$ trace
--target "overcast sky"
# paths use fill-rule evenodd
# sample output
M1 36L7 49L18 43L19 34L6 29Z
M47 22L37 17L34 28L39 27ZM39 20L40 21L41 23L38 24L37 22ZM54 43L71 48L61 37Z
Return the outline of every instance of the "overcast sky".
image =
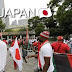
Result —
M38 16L38 10L41 8L47 8L47 3L51 2L49 1L51 0L4 0L5 4L5 9L8 10L9 8L13 10L13 9L17 9L17 8L21 9L25 8L26 10L26 12L29 8L33 10L35 9L33 8L36 8L37 14ZM16 19L16 20L20 19L18 15L16 18L11 18L10 19L10 25L11 23L11 22L15 20Z

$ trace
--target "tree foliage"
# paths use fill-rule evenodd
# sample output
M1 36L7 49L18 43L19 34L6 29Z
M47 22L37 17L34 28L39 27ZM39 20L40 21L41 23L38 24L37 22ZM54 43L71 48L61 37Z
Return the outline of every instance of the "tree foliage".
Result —
M5 32L12 32L14 30L10 29L6 29Z
M50 36L54 36L53 37L60 35L63 35L62 31L64 31L60 28L52 28L48 31L50 31Z
M20 29L18 30L20 31L26 31L26 28L22 28Z
M41 32L45 30L45 26L42 24L38 24L36 28L35 27L36 36L39 36Z
M72 0L67 0L62 4L63 5L59 7L57 13L57 21L58 21L61 28L63 28L63 32L64 34L68 34L72 33L71 29L72 31L71 27L72 29Z
M53 20L53 17L51 17L45 20L45 24L48 29L48 27L51 28L56 28L57 24L57 22L54 18Z
M5 29L5 24L3 24L1 17L0 20L0 31L4 29Z
M72 33L71 29L72 31L72 0L51 0L49 4L48 3L48 7L50 7L52 12L53 17L52 15L53 19L54 17L54 10L57 6L58 7L57 14L55 16L56 21L57 19L57 23L60 25L58 25L61 30L62 30L61 35L69 34L68 35L71 33ZM52 31L52 30L51 29L51 31ZM60 31L59 30L59 32L60 32Z
M31 29L35 29L35 28L39 22L38 21L39 17L37 16L35 17L34 17L28 20L28 25L29 23L28 27Z

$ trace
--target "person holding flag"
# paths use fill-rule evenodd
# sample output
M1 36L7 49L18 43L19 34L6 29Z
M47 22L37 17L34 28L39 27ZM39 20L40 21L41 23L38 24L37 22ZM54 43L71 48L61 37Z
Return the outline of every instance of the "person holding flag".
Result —
M20 72L22 69L22 59L19 48L19 44L17 40L17 38L18 37L14 36L14 40L11 45L11 48L9 49L14 61L14 69L17 69L17 65L18 65Z
M58 36L57 39L58 41L57 42L53 42L51 45L53 50L54 50L54 53L58 53L56 54L61 53L63 54L64 53L69 53L70 55L70 49L68 45L64 43L63 42L63 38L64 40L63 36ZM56 68L55 62L53 58L53 61L55 68L54 72L61 72L61 69L58 67Z

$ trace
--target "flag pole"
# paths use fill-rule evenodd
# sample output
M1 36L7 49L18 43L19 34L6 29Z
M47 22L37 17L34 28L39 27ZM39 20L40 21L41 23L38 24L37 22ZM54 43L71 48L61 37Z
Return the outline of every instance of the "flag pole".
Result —
M26 45L28 42L28 25L26 28Z

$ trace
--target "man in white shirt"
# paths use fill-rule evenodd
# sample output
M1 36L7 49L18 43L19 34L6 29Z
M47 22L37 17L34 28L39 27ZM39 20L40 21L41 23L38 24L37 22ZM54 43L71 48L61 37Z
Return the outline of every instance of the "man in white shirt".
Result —
M54 70L53 62L52 59L53 55L52 48L48 40L49 36L49 32L47 31L42 31L44 32L40 33L39 42L40 40L41 44L39 48L38 49L38 54L36 55L30 55L26 57L29 58L33 57L38 56L38 70L37 72L39 72L39 71L42 72L53 72Z
M53 72L54 70L54 68L52 60L53 55L52 48L48 40L47 40L49 37L49 32L47 31L42 31L44 32L40 33L40 39L39 39L42 44L41 43L41 47L39 53L39 57L40 61L39 59L38 62L39 66L37 67L41 67L42 71L43 72Z

